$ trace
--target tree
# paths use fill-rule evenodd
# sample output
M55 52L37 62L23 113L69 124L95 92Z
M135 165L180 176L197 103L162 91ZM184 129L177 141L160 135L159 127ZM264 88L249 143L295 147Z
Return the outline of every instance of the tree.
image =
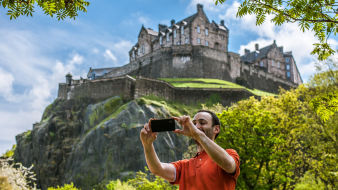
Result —
M306 187L310 185L315 186L309 183L307 179L311 176L316 179L313 183L317 186L323 186L327 189L336 189L337 183L336 176L338 171L338 167L336 163L337 149L338 119L338 72L332 63L328 63L330 69L335 69L318 73L313 77L308 84L300 86L296 89L288 91L282 90L278 97L263 97L259 100L252 98L240 101L230 107L221 109L219 104L211 109L217 111L224 110L218 115L224 129L221 132L216 141L220 145L225 148L232 148L236 150L240 156L241 168L241 172L237 184L237 189L289 189Z
M314 44L314 48L311 54L317 54L319 60L325 60L331 55L335 54L337 50L333 50L330 44L328 44L328 38L332 35L336 36L338 29L337 23L338 23L337 17L338 13L338 3L334 0L289 0L285 1L279 0L244 0L239 8L236 16L241 17L250 14L256 15L256 25L261 25L266 19L266 15L273 15L272 22L277 25L281 25L287 22L298 23L300 28L303 32L310 29L315 32L315 35L320 42ZM224 3L227 0L215 0L215 5Z
M2 5L7 11L7 15L9 15L11 19L15 19L22 15L28 16L32 16L35 11L36 6L41 8L45 14L52 17L56 16L58 20L63 20L68 17L74 19L78 16L78 12L82 11L83 12L87 12L87 7L89 6L89 2L84 0L0 0L0 6Z

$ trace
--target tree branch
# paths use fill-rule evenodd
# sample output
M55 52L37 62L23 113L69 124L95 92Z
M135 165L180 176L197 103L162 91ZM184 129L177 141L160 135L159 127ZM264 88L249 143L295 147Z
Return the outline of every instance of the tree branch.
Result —
M258 0L251 0L262 6L273 10L276 12L281 13L285 16L295 21L305 21L315 23L325 22L330 23L338 23L338 21L329 19L320 19L316 20L310 19L305 19L295 18L281 10L277 8L270 5L264 3Z

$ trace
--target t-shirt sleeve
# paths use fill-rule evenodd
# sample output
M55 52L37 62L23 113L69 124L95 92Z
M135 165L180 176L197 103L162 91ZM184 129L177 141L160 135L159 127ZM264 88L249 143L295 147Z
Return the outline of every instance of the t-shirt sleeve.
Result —
M226 149L226 151L234 160L236 164L236 169L234 174L233 175L236 180L237 180L238 177L240 173L240 158L238 154L235 150L231 149Z
M181 174L183 166L186 161L187 160L180 160L178 161L170 163L173 164L176 169L175 181L173 182L169 182L172 184L179 184L180 178L181 178Z

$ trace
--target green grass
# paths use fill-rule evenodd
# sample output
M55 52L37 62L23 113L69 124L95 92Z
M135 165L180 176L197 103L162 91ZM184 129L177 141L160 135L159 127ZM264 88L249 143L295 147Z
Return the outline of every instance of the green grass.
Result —
M154 106L158 107L162 107L166 108L169 112L171 116L190 115L195 112L202 108L202 106L198 104L190 105L183 104L178 102L170 101L168 101L162 98L155 96L145 96L136 100L137 101L139 105L145 104Z
M241 89L245 89L257 96L277 96L277 94L275 94L256 89L250 89L240 85L231 82L218 79L197 78L161 78L158 80L161 80L169 83L175 87L180 88L188 88L186 87L193 88L224 88Z
M278 96L278 95L273 93L267 92L261 90L255 89L251 90L253 89L246 89L248 90L252 93L258 96Z

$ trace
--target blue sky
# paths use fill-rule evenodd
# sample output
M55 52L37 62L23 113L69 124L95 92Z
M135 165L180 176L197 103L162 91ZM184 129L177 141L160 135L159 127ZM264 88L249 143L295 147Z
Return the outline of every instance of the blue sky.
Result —
M32 17L22 17L11 21L5 13L5 9L0 8L0 136L0 153L6 152L15 142L15 135L32 128L32 124L40 120L45 107L55 99L57 95L58 83L65 81L65 75L70 71L75 78L86 77L89 68L120 66L128 63L128 52L132 45L136 43L141 26L150 27L157 31L159 23L169 25L172 18L178 21L196 12L196 3L204 4L204 9L210 21L214 20L219 23L222 18L230 31L229 44L229 51L243 54L245 48L253 50L255 43L259 43L261 47L271 44L275 39L278 46L284 46L284 51L292 51L304 81L315 72L314 66L315 58L310 53L316 40L311 31L303 33L299 30L297 24L286 24L280 27L276 27L269 21L258 27L255 24L255 16L247 16L240 19L235 17L236 12L239 5L238 1L230 1L223 5L215 7L212 0L147 0L121 1L100 0L91 2L87 13L81 13L76 20L57 21L57 19L46 16L38 9ZM337 49L338 39L333 38L328 41Z

